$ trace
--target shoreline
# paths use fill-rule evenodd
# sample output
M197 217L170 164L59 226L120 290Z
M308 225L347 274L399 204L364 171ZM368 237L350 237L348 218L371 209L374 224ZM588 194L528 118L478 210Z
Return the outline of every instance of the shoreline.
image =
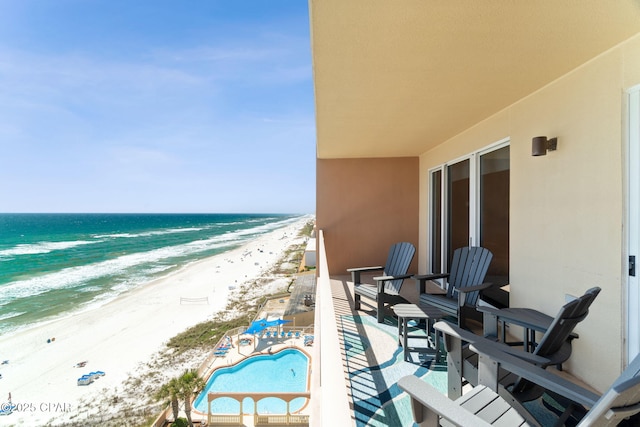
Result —
M177 268L163 275L141 283L136 286L119 293L110 299L99 302L95 301L74 309L56 314L28 325L24 325L6 332L2 334L2 340L9 339L16 335L27 332L31 330L46 326L46 325L96 310L129 296L140 290L157 282L169 280L175 275L200 263L207 262L216 257L220 257L242 248L252 242L248 241L235 248L216 255L212 255L202 259L190 261L184 265ZM0 402L3 401L0 394Z
M246 241L230 243L221 253L209 255L204 258L189 260L184 265L173 265L162 271L157 275L153 274L142 280L132 280L133 285L118 285L124 289L110 292L106 291L89 300L71 308L66 308L59 312L50 314L40 318L34 319L29 323L22 323L4 330L0 329L0 336L6 338L21 332L88 311L95 310L154 282L158 280L166 279L190 266L217 256L226 254L241 248L252 241ZM281 228L285 228L305 218L313 218L310 214L295 216L291 222ZM18 282L32 280L38 274L28 274L13 281ZM60 271L88 267L85 265L65 267ZM20 313L7 313L6 317L0 316L0 325L4 319ZM44 276L60 273L48 271ZM98 265L111 260L99 260ZM94 238L110 236L91 235ZM3 284L12 285L11 281ZM156 216L164 214L148 214ZM263 235L252 238L254 239L261 237ZM143 215L135 213L130 215ZM189 216L198 214L185 214ZM94 215L92 214L79 214L83 215Z
M0 418L0 425L27 425L72 421L77 415L80 408L93 400L97 402L111 390L114 394L134 373L138 374L152 356L162 350L169 339L188 328L211 318L226 307L229 296L238 291L242 284L259 278L279 261L286 250L301 239L297 234L312 217L304 215L296 222L256 238L233 250L188 264L166 276L149 282L93 309L81 311L14 332L0 341L0 361L8 360L8 364L0 365L0 403L6 403L10 392L12 401L17 407L14 413ZM92 371L103 371L107 374L88 386L77 386L77 378ZM180 298L206 298L209 303L181 303ZM83 368L74 367L78 362L88 361ZM140 396L141 403L149 396ZM94 408L99 411L106 408Z

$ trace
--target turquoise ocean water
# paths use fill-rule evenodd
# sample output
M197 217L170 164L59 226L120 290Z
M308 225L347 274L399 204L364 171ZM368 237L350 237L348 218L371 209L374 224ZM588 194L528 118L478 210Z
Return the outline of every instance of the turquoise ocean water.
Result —
M241 214L0 214L0 334L12 331L74 311L106 303L125 291L167 274L192 262L233 249L268 232L288 225L300 219L298 215Z

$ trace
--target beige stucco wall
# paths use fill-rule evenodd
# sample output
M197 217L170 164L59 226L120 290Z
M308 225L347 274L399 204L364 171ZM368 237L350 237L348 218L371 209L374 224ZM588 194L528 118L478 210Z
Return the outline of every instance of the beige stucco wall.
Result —
M428 232L428 172L431 168L506 138L511 140L510 211L510 262L511 306L533 307L553 316L565 301L565 294L580 295L593 285L604 289L594 303L587 319L576 328L580 338L574 342L574 352L566 368L598 389L605 390L621 370L624 363L624 313L626 274L625 202L626 198L624 121L625 90L640 83L640 34L456 137L420 156L420 272L426 272ZM558 138L558 150L543 157L531 157L531 138L540 135Z
M381 265L385 263L389 248L394 242L405 241L413 243L417 247L418 228L419 176L419 159L415 157L397 158L353 159L317 159L317 190L316 227L324 232L330 274L347 275L346 268ZM410 268L410 272L417 273L417 255Z

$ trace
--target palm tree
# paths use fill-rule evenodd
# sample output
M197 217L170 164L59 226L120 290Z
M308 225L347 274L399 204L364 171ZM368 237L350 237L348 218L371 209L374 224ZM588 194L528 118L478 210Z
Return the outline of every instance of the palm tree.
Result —
M185 408L185 413L190 427L193 427L191 416L191 400L193 396L201 391L205 386L205 381L198 375L197 370L192 369L190 370L186 370L179 379L181 396L184 400Z
M172 378L168 383L163 385L157 394L157 398L161 399L170 398L172 407L173 417L174 421L178 419L179 409L179 398L181 390L181 386L180 382L178 378Z

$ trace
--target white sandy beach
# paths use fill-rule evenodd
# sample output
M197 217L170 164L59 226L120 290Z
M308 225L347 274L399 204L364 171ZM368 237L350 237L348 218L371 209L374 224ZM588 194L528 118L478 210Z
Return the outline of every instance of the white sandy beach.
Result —
M108 304L4 337L0 341L0 361L8 360L7 364L0 365L0 404L6 403L10 394L17 411L7 416L0 416L0 425L46 425L52 420L69 419L78 408L80 399L97 399L102 389L119 387L133 371L159 351L167 340L191 326L208 319L226 306L229 294L237 291L241 284L258 278L282 256L284 250L293 244L300 242L299 231L311 218L307 216L293 224L265 235L240 248L193 264L177 272L122 295ZM77 378L92 371L103 371L107 374L89 386L77 386ZM197 298L208 297L209 303L181 303L180 297ZM84 368L73 367L80 361L88 361Z

